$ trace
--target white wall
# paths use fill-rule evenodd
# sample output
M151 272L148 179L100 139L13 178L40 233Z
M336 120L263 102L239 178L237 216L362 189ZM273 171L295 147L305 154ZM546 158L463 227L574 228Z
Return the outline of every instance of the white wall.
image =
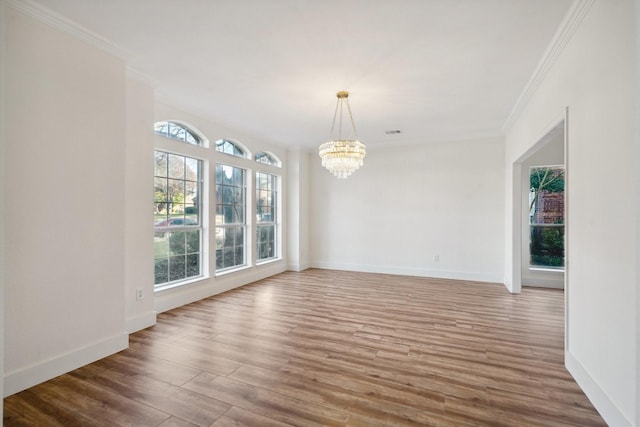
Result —
M282 230L283 259L222 276L202 279L193 284L157 294L153 292L153 229L152 225L153 167L154 136L152 131L153 121L172 119L190 123L212 140L229 137L246 145L252 152L271 151L284 162L285 168L271 168L282 177L282 224L287 224L287 150L190 114L174 106L155 101L155 92L145 77L125 68L124 62L112 54L112 47L45 14L28 15L12 6L5 9L6 54L3 63L3 86L6 90L3 119L6 123L6 178L2 202L5 207L0 225L7 225L3 247L6 251L6 307L5 396L125 348L128 343L127 333L155 324L155 311L162 311L272 275L285 270L288 230ZM254 160L244 160L248 169L257 169ZM136 290L143 290L143 300L136 300ZM213 161L227 156L214 152Z
M8 7L5 11L5 82L6 166L5 195L6 255L5 394L10 394L126 347L124 290L125 156L125 75L123 62L111 56Z
M503 140L496 139L442 143L430 145L377 148L369 147L364 166L346 180L338 180L320 165L320 158L310 161L311 185L311 262L314 267L500 282L503 276L503 225L504 161Z
M309 201L310 197L309 184L309 161L310 154L303 150L291 150L288 154L288 160L287 164L288 174L288 216L287 227L289 232L287 256L288 262L288 270L297 271L302 271L310 267L309 210Z
M526 102L519 110L507 130L506 169L508 178L515 161L523 155L568 108L567 191L568 254L567 265L567 335L566 362L568 368L608 423L617 426L632 425L637 418L637 324L636 309L638 276L635 263L638 251L637 230L637 163L635 139L636 87L635 9L633 0L601 0L593 2L577 2L587 14L575 20L579 25ZM508 181L506 191L507 212L513 207L512 182ZM507 220L507 249L511 243L512 224ZM506 271L512 273L512 257L506 257Z
M4 377L4 347L5 289L5 258L6 254L5 247L5 162L6 157L5 150L5 130L4 115L6 98L5 89L4 67L0 65L0 379ZM5 22L4 17L5 13L4 0L0 0L0 64L5 64L5 58L4 51L5 43ZM0 396L4 396L4 380L0 380ZM0 418L3 418L3 405L0 405Z
M153 200L153 154L154 92L152 87L144 78L129 70L127 74L126 89L126 114L125 191L126 214L125 221L125 284L126 328L129 333L139 330L154 324L156 320L153 290L153 233L151 200ZM137 290L142 290L143 294L142 300L137 298Z
M636 332L636 376L635 381L636 399L635 408L636 406L635 425L640 427L640 290L640 256L640 250L636 250L635 265L636 263ZM640 124L636 118L635 128L636 154L635 152L636 172L636 202L635 207L637 215L640 213L640 166L640 132ZM635 64L636 78L636 82L640 82L640 23L640 0L636 0L635 4L636 10L635 18L636 22L636 47L635 51L636 57ZM640 117L640 84L636 84L635 91L635 118ZM640 227L636 227L636 247L640 249Z

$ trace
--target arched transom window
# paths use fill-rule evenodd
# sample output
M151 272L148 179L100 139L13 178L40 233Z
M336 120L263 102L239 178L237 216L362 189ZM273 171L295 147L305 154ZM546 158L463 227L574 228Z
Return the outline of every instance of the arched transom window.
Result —
M162 136L184 142L196 145L202 145L202 138L198 136L196 132L183 125L182 124L170 121L161 121L155 123L154 128L155 133Z
M274 155L270 153L266 152L258 152L255 157L255 161L261 163L278 167L281 167L281 163L279 159Z
M248 154L247 150L239 144L235 142L224 139L216 140L215 146L216 151L235 156L240 157L247 158Z

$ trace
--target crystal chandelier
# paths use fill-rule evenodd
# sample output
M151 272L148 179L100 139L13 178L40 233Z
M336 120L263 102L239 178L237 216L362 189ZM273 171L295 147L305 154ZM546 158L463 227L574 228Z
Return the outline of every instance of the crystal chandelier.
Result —
M348 100L348 91L339 91L337 94L337 102L332 124L330 137L328 141L320 145L319 150L319 154L322 160L322 165L336 177L342 179L346 178L363 165L363 160L366 154L366 145L358 139L353 119ZM342 134L343 112L343 105L346 105L354 139L343 139ZM339 112L339 121L338 138L334 140L334 129Z

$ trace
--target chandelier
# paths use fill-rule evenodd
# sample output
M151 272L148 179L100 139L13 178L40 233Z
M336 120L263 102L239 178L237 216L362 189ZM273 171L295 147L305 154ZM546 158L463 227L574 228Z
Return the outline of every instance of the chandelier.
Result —
M322 160L322 165L336 177L342 179L346 178L363 165L363 160L366 154L366 145L358 139L353 119L348 100L348 91L339 91L337 94L337 102L332 124L330 137L328 141L320 145L319 150L319 155ZM343 106L345 103L349 117L354 139L343 139L342 133L343 113ZM338 137L334 140L334 129L339 112L339 120Z

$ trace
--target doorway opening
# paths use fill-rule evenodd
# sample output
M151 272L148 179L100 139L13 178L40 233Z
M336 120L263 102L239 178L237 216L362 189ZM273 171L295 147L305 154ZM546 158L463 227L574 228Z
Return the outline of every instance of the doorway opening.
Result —
M568 107L561 118L523 155L513 165L513 212L512 233L513 263L511 292L520 293L522 286L529 286L555 288L564 290L564 338L565 350L569 341L569 303L568 275L570 274L568 228L569 230L568 215L569 203L565 203L570 195L567 181L569 176L568 163ZM531 181L531 172L537 167L552 167L562 168L562 191L562 223L554 226L562 229L562 252L561 263L557 253L558 235L554 236L555 242L548 243L538 254L553 256L542 260L563 265L543 266L535 265L536 261L532 262L532 254L536 255L537 248L531 249L531 224L536 225L536 218L531 218L531 191L536 183ZM550 208L555 212L550 215L559 221L560 207ZM560 189L555 187L550 193Z
M563 120L550 130L518 161L519 177L519 197L513 201L520 204L520 215L514 226L514 235L519 237L520 258L519 262L521 286L531 286L564 289L565 279L565 258L566 254L565 241L565 183L566 179L565 162L565 121Z

